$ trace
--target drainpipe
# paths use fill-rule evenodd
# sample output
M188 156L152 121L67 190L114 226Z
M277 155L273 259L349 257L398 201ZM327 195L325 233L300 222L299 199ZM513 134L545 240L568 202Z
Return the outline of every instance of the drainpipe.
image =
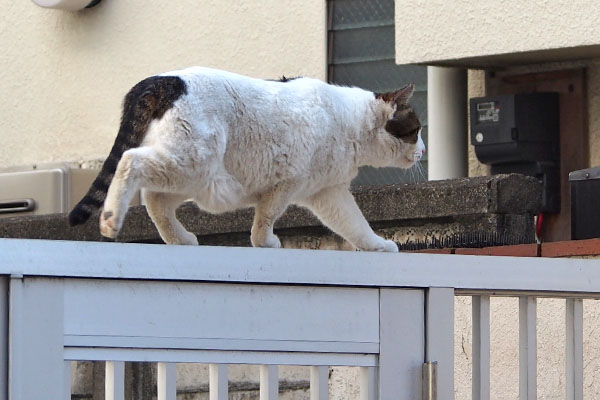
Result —
M428 120L428 180L441 180L468 176L468 154L467 141L468 137L467 114L467 70L456 68L433 67L429 66L427 70L428 88L428 108L427 112Z

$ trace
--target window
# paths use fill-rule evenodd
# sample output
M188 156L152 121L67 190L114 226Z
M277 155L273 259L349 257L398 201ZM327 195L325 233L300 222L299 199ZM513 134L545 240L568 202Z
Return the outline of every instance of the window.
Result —
M330 83L359 87L376 92L383 92L395 90L410 82L416 84L416 91L411 101L424 126L421 134L427 146L427 120L426 116L427 106L427 74L426 67L418 66L399 66L395 64L394 0L328 0L328 79ZM408 171L396 168L385 168L377 169L363 166L352 185L373 185L427 180L427 155L421 162L422 169L415 167Z

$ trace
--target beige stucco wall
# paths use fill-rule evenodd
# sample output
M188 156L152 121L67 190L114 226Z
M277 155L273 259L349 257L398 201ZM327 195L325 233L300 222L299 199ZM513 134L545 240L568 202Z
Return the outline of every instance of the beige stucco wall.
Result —
M106 157L116 134L122 98L131 86L149 75L193 65L200 65L225 69L258 77L273 78L281 76L305 75L323 79L326 75L326 25L324 1L239 0L234 2L181 0L174 2L151 0L105 0L96 7L79 12L72 12L40 8L29 0L6 2L0 14L0 109L1 130L0 167L57 161L75 161Z
M475 59L483 56L509 54L505 61L513 62L532 57L543 58L547 56L554 58L575 57L582 58L582 54L593 52L599 55L600 32L597 28L600 24L600 8L595 0L516 0L490 1L454 0L452 1L422 1L416 2L396 1L396 32L396 59L398 63L438 63L450 60L473 59L474 63L487 61Z

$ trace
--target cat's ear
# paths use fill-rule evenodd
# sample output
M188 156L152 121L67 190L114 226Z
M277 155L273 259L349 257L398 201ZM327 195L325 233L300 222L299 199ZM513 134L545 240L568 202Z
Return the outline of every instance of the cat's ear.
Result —
M411 98L414 92L415 88L415 84L408 84L402 88L393 92L381 93L376 94L376 98L381 99L385 101L390 103L403 104L407 104L409 99Z

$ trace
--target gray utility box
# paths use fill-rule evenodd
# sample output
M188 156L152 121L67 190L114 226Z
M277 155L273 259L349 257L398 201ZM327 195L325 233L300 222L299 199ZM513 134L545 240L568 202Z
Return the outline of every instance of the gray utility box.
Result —
M592 168L574 171L569 174L569 179L571 194L571 238L574 240L594 238L600 237L600 213L598 209L598 199L600 199L600 166Z
M0 218L27 215L36 215L68 212L85 194L99 171L94 169L86 169L74 168L65 163L42 166L12 168L0 173ZM140 204L139 195L136 196L132 204Z
M509 173L519 173L540 179L543 184L543 200L542 211L551 212L560 212L560 177L559 168L560 152L559 129L559 93L524 93L519 94L492 96L470 99L471 142L474 146L477 157L481 162L490 165L492 174Z

